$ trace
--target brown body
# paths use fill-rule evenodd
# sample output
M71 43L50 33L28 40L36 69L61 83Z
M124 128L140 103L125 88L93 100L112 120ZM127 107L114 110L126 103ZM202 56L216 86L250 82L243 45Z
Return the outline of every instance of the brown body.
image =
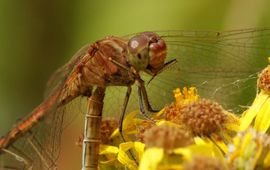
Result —
M29 116L20 123L13 128L8 134L0 139L0 149L5 148L11 144L17 137L23 134L29 130L36 123L48 113L50 113L54 105L58 103L55 107L60 107L64 105L75 98L80 95L91 96L91 89L95 86L104 87L112 85L113 86L126 86L130 85L134 83L134 79L131 73L121 69L111 62L109 58L110 58L126 66L128 65L126 57L127 53L126 48L127 44L126 40L115 37L108 37L104 39L99 41L89 46L88 45L88 50L84 51L80 54L79 59L74 59L77 61L69 75L65 81L64 86L54 93L45 101L35 109L33 111Z
M126 70L121 69L110 61L110 58L115 61L125 66L128 66L127 59L127 49L126 51L127 41L116 37L106 37L108 38L98 41L91 45L85 55L83 55L79 63L75 67L68 79L64 87L64 92L62 100L68 100L77 94L84 94L90 87L97 86L101 87L112 86L127 86L133 84L135 80L132 74Z

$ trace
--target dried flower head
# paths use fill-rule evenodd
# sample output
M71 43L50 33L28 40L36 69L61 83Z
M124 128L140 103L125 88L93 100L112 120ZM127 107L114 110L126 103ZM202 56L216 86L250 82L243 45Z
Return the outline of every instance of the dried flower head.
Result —
M257 86L261 89L263 89L265 91L269 94L270 94L270 66L267 66L260 74L257 82Z
M100 129L101 137L101 143L104 144L108 144L110 141L110 137L111 135L118 126L118 122L117 120L112 118L107 118L109 119L102 120Z
M152 122L148 120L144 120L139 124L137 126L137 132L138 130L137 137L138 141L143 142L144 142L145 134L144 132L153 127L154 126L156 125Z
M100 129L101 137L101 143L104 144L108 144L110 141L110 137L111 135L118 126L118 121L116 119L108 118L109 119L102 120ZM82 133L78 138L75 144L80 147L82 147L83 140L84 136Z
M167 120L180 124L184 125L193 132L194 135L209 135L220 130L222 126L226 119L226 115L225 111L218 103L205 99L201 99L186 105L180 108L179 108L175 105L168 107L165 111L165 116Z
M149 129L144 132L144 139L146 147L150 148L151 147L156 147L163 148L167 151L169 152L175 148L187 146L194 143L193 139L189 132L185 130L172 125L169 125L163 124L159 126L155 126Z
M194 156L191 162L187 163L184 167L184 170L225 170L227 169L218 158L215 158L203 156Z

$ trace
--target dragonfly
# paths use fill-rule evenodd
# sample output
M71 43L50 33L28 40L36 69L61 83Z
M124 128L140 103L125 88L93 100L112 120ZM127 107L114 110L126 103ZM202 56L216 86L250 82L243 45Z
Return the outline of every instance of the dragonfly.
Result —
M119 127L120 131L125 112L139 108L142 113L152 112L173 101L172 91L178 87L195 86L202 97L209 98L221 103L225 108L237 112L241 112L242 107L250 104L256 92L256 81L257 75L267 64L267 58L270 54L270 28L251 28L226 31L190 31L178 30L145 32L132 34L122 37L110 36L87 45L82 48L73 56L69 62L55 72L49 80L44 101L31 112L27 117L17 124L4 136L0 140L0 167L7 169L57 169L57 162L61 153L61 135L78 112L86 112L83 152L83 169L92 168L97 169L98 163L98 150L92 150L100 145L98 128L101 120L101 116L114 115L118 117L120 121ZM88 112L86 108L75 109L75 114L69 107L81 105L83 100L88 104ZM135 87L137 91L131 90ZM120 116L115 114L120 112Z

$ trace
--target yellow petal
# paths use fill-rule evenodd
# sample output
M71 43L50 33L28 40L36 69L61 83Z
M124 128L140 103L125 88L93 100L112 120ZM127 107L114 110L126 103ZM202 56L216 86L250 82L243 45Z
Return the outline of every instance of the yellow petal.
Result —
M270 152L268 152L267 155L264 160L264 168L266 169L270 167Z
M141 160L142 156L144 152L145 146L146 145L140 142L134 142L134 147L136 154L138 158L138 160Z
M107 154L117 154L119 151L118 147L106 145L100 145L100 154L99 152L100 155Z
M266 132L268 129L270 125L270 98L268 97L263 104L260 110L257 114L255 121L254 128L259 131L262 132Z
M100 145L100 151L99 155L105 155L107 159L108 160L100 160L99 162L102 164L107 164L105 165L113 164L115 163L117 155L119 151L119 149L118 148L114 146L104 145Z
M138 111L134 111L130 113L125 116L125 118L123 122L123 130L127 129L129 126L134 125L133 120L134 122L134 118L140 113Z
M137 169L137 165L135 161L129 158L128 154L127 153L129 149L134 148L134 143L132 142L127 142L125 143L121 143L119 146L119 152L117 157L118 161L128 168L132 170L136 170Z
M204 140L205 144L201 144L199 145L204 146L208 149L208 153L206 155L205 154L206 153L200 153L206 156L212 156L217 157L222 159L223 157L223 153L227 153L228 152L228 148L226 144L222 141L221 140L217 140L214 136L209 137L211 138L206 137L201 140Z
M110 138L113 138L119 135L119 129L117 129L119 128L115 129L113 133L111 134Z
M132 126L136 126L135 125L139 123L137 122L136 124L136 120L137 121L139 120L134 118L140 113L138 111L134 111L128 114L127 115L124 120L123 122L123 126L122 130L124 131L128 129L128 133L124 133L127 134L133 134L137 133L136 129L132 129ZM119 129L117 129L119 128L115 129L113 133L111 134L110 138L113 138L119 135Z
M156 112L155 117L157 117L161 116L164 112L165 108L161 109L157 114Z
M194 138L195 144L200 145L206 144L206 143L203 139L199 137L196 137Z
M158 166L158 165L161 161L163 158L164 154L164 150L161 148L151 148L147 149L144 153L140 162L140 165L139 170L156 170Z
M222 152L226 154L228 153L228 147L223 141L219 140L215 140L213 144L214 145L214 149L215 155L219 157L223 157L223 156Z
M211 156L215 155L215 151L212 144L208 144L208 143L206 144L198 145L194 144L196 145L191 145L187 147L174 149L173 153L183 155L183 158L186 160L191 160L192 156L195 155L200 155L213 157Z
M240 129L238 130L242 131L246 130L251 124L253 120L257 114L258 112L261 108L263 104L266 100L268 98L268 94L267 94L262 90L255 99L253 103L249 109L244 113L241 119L241 122Z

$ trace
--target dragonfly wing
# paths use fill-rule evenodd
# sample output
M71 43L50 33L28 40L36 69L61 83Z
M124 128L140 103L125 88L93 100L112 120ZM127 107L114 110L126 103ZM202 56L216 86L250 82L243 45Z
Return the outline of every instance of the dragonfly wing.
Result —
M162 106L162 104L172 101L172 90L178 87L193 86L198 88L199 94L203 97L212 99L221 103L225 108L236 111L241 111L240 105L246 106L252 103L253 98L256 94L256 83L257 75L268 63L267 59L270 54L270 29L246 29L221 32L207 31L178 31L158 32L165 40L168 45L168 56L167 61L177 59L177 63L173 65L155 78L147 87L150 94L154 99L152 103L157 106Z
M59 156L60 149L61 137L62 132L65 127L64 122L69 122L65 118L67 114L71 114L69 109L70 105L67 105L59 107L62 98L65 93L63 93L65 85L68 79L75 75L76 69L74 69L80 60L80 59L87 51L87 45L74 55L74 56L70 62L63 67L56 71L54 75L50 79L48 85L47 96L44 101L40 106L45 116L41 119L32 127L25 132L17 139L12 144L5 148L0 157L1 162L0 167L9 168L9 167L21 169L25 168L42 169L52 169L56 167L56 163ZM37 112L36 109L28 116L30 117ZM53 101L50 101L52 97L51 96L55 95L58 94ZM68 115L67 117L73 117ZM78 106L79 103L75 104Z
M74 67L87 52L89 48L89 44L88 44L84 46L79 50L74 55L67 64L66 64L58 69L52 74L47 83L45 92L44 94L45 98L49 96L62 85L61 83L63 79L66 79L67 77L72 71Z

